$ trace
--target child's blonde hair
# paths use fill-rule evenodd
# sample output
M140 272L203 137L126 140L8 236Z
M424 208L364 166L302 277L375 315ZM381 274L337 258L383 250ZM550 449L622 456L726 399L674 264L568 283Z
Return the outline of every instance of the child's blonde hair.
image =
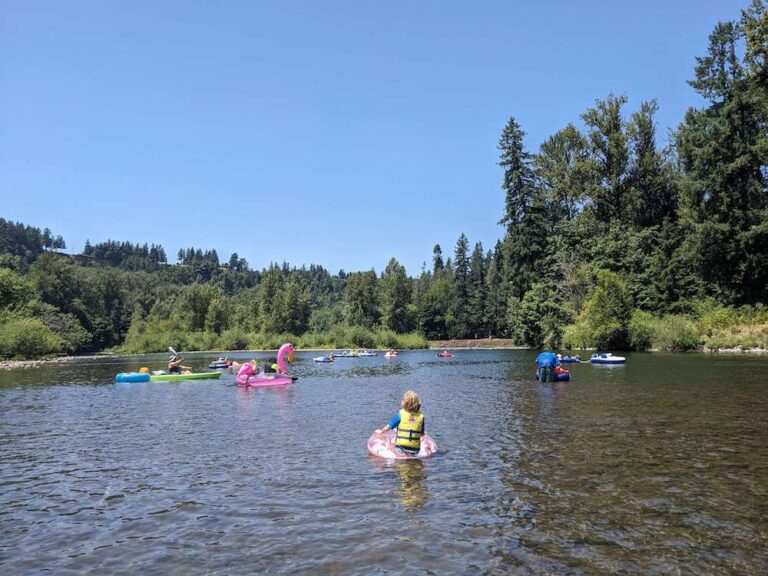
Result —
M404 394L401 406L404 409L411 412L415 412L419 411L421 404L420 400L417 394L413 391L408 391Z

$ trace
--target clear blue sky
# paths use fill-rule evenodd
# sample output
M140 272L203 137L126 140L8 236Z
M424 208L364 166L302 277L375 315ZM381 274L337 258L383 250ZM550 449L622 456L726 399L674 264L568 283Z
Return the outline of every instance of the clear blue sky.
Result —
M658 98L660 136L681 121L686 108L701 103L686 81L693 77L694 56L705 55L708 36L718 20L736 20L748 0L546 1L346 1L108 2L4 0L0 4L0 217L61 233L70 252L81 252L86 239L162 243L172 263L180 247L215 248L223 261L235 251L257 269L272 261L322 265L331 271L382 270L393 255L415 276L437 242L448 256L462 232L488 249L500 238L503 201L496 146L502 127L513 114L526 132L529 151L569 122L580 124L580 113L610 92L629 95L628 114L644 99Z

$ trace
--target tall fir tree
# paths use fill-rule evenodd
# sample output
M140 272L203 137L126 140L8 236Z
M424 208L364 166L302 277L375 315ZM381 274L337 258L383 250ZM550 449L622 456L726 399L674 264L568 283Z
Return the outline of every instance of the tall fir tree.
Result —
M505 226L503 280L509 287L510 296L520 298L529 289L541 269L540 262L545 250L548 223L546 205L537 186L537 180L531 156L525 149L523 139L525 134L514 118L510 118L502 133L497 147L500 152L499 164L504 170L504 174L502 188L505 192L505 213L499 223Z
M455 249L453 271L453 285L455 297L453 301L454 303L453 314L454 321L452 333L453 337L463 338L467 336L469 329L469 304L468 300L470 291L469 282L469 260L468 256L469 246L468 238L462 233L457 241Z
M411 286L404 267L394 257L391 258L384 271L379 282L379 300L381 308L381 318L384 326L398 333L407 332L410 328L409 307L411 296Z
M486 270L486 261L483 247L481 242L477 242L473 250L469 264L468 285L467 327L469 335L475 338L483 337L489 332L486 326L487 286L485 282Z
M598 100L593 108L589 108L582 116L588 130L587 137L590 146L591 182L590 190L591 204L598 221L604 224L610 224L613 220L625 217L628 211L626 190L630 152L628 148L624 122L622 116L622 107L627 101L626 96L616 96L611 94L604 100Z
M695 251L686 255L697 260L708 292L725 303L755 302L765 299L768 282L768 230L766 226L766 213L768 209L768 92L761 89L762 72L757 62L765 63L759 52L751 52L753 44L747 41L746 67L738 56L739 39L746 30L760 29L757 25L721 21L710 36L707 56L698 58L691 86L710 103L703 109L689 109L677 133L676 145L684 175L681 182L682 215L691 221L697 241L690 246ZM759 5L752 5L754 14Z

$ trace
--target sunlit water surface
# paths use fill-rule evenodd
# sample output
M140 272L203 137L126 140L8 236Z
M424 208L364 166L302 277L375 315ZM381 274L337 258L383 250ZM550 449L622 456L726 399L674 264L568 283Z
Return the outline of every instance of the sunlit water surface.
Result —
M241 389L228 374L218 380L175 383L114 384L115 372L162 366L163 356L90 360L0 373L0 574L113 574L240 574L263 573L322 574L432 573L439 574L765 574L768 569L768 355L630 354L626 366L575 365L571 383L541 384L533 381L533 351L458 351L451 360L423 351L402 353L398 358L339 359L333 364L312 364L310 353L299 353L291 371L300 379L286 388ZM421 394L428 431L439 444L439 453L430 460L390 463L368 456L365 443L374 428L386 424L407 388ZM205 366L213 355L189 355L194 366Z

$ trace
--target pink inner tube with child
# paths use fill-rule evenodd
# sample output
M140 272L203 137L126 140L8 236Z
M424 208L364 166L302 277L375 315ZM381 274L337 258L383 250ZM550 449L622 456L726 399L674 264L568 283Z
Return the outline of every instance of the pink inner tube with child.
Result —
M437 445L433 439L427 435L421 436L421 445L418 453L412 454L402 450L397 449L395 445L396 435L396 430L391 430L381 433L374 433L369 439L367 445L369 453L375 456L388 459L421 459L431 457L437 450Z

